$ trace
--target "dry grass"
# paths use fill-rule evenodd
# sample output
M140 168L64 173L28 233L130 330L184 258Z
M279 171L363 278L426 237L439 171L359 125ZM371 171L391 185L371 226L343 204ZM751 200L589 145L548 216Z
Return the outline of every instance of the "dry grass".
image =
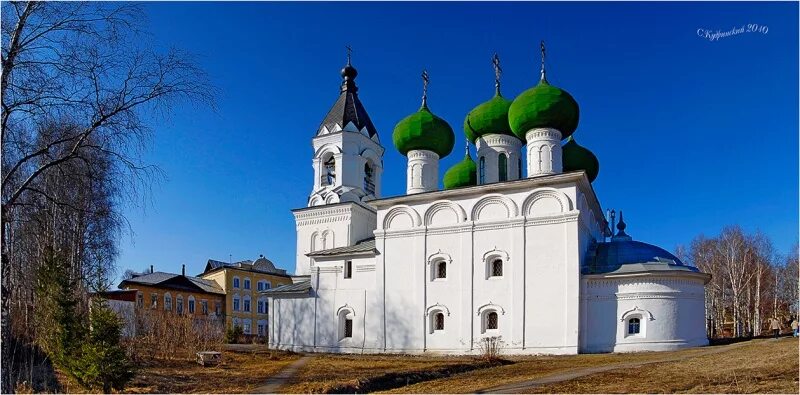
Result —
M192 361L157 361L141 369L134 380L125 388L125 393L250 393L253 389L265 384L267 379L275 374L292 362L298 359L300 355L281 353L255 353L223 352L223 361L220 365L213 367L203 367Z
M726 352L698 357L680 361L647 365L634 369L618 370L551 385L534 388L531 392L542 393L798 393L798 339L782 338L777 340L755 340Z
M705 393L740 393L747 392L798 393L798 346L796 340L785 338L777 341L757 340L734 346L717 354L703 355L717 347L688 349L674 352L619 354L598 354L570 356L547 356L518 358L516 364L473 371L443 379L433 380L395 389L387 392L400 393L470 393L493 387L542 378L583 368L599 367L611 364L633 364L657 361L679 357L687 359L673 362L656 362L634 368L624 368L549 385L527 389L515 389L509 392L560 393L661 393L682 392Z
M454 365L475 362L475 358L465 357L402 356L378 355L343 355L323 354L316 355L298 371L295 378L279 390L284 393L323 393L341 385L355 385L364 380L389 373L403 373L436 369Z

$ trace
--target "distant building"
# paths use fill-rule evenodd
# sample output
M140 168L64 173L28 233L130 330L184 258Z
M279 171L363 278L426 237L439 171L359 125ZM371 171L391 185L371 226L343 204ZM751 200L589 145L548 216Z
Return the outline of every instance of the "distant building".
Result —
M187 314L199 317L217 318L222 319L225 314L225 292L216 282L193 276L185 276L185 267L183 273L179 274L160 272L153 272L136 276L122 281L118 287L123 290L136 291L135 300L136 309L157 309L174 312L178 314Z
M204 271L200 276L202 280L213 283L225 294L224 309L227 313L225 320L226 327L237 326L242 327L244 335L267 336L268 309L267 298L259 292L283 285L292 283L291 277L287 275L285 270L277 269L271 261L262 256L254 261L248 260L230 263L209 259Z

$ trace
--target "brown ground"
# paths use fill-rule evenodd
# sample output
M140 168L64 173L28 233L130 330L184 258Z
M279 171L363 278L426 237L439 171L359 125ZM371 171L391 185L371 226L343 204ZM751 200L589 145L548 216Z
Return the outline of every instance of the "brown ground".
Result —
M725 346L702 347L672 352L620 354L589 354L573 356L545 356L510 358L514 364L479 369L442 378L397 387L389 392L404 393L470 393L522 382L527 382L510 392L562 393L798 393L798 339L782 338L778 340L761 339ZM218 367L202 367L191 361L165 361L144 366L126 389L126 393L247 393L266 384L266 380L300 357L296 354L257 352L228 352L224 353L224 362ZM291 393L320 393L351 384L355 388L369 388L369 381L389 373L402 373L402 379L415 377L414 373L433 371L478 362L472 357L401 356L309 354L311 358L280 391ZM536 381L591 368L610 367L615 369L569 380L534 386ZM76 385L63 387L64 392L82 392ZM681 360L663 362L674 357Z
M152 363L148 366L140 369L136 377L125 389L125 393L250 393L254 388L264 385L266 378L272 376L292 362L298 359L300 355L279 353L253 353L223 352L223 361L220 365L213 367L203 367L192 361L160 361Z
M620 363L637 363L682 357L687 357L682 361L646 364L636 368L626 368L533 388L519 388L508 392L554 393L668 393L679 392L702 393L798 393L798 339L783 338L778 340L755 340L741 344L696 348L673 352L621 354L601 354L555 357L535 357L520 359L512 365L480 370L399 388L391 391L397 393L469 393L488 389L492 387L541 378L580 369ZM718 347L731 347L719 353L697 357Z
M373 355L338 355L324 354L314 356L298 373L297 377L279 390L284 393L323 393L335 386L345 384L356 384L361 380L395 372L410 372L422 370L430 370L452 365L474 362L474 358L466 357L401 356Z

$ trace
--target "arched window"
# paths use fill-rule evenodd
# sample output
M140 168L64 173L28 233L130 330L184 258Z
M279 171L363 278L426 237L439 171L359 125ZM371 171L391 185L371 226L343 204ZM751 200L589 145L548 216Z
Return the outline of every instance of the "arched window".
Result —
M183 306L184 301L182 295L177 295L176 300L176 312L179 314L183 314L183 310L184 304Z
M165 293L164 296L164 309L167 311L171 311L172 309L172 298L170 293Z
M499 181L508 181L508 158L505 153L501 153L498 158L498 163Z
M434 315L434 330L437 331L443 331L444 329L444 314L440 312Z
M236 311L240 311L240 297L238 294L234 294L233 299L233 310Z
M260 296L257 302L257 313L260 314L267 314L267 310L266 308L267 304L266 297L261 297Z
M334 185L336 182L336 169L335 160L332 154L323 164L322 174L321 185Z
M436 264L436 278L444 279L447 275L447 262L445 261L441 261Z
M498 320L498 315L496 311L489 311L485 316L485 330L497 330L499 325Z
M373 194L374 196L375 190L374 169L370 162L366 161L364 168L364 189L367 194Z
M194 297L190 295L188 298L188 313L193 314L195 313L195 299Z
M232 319L232 323L233 327L237 327L241 326L239 318L235 317Z
M353 321L354 315L353 311L345 308L339 312L339 339L342 340L354 337L353 336Z
M641 333L640 332L640 319L638 318L630 318L628 321L628 335L632 335Z
M248 278L244 278L243 285L244 285L244 289L249 290L251 289L251 280Z
M479 184L485 184L485 172L486 168L485 163L485 157L481 156L479 160Z
M243 298L243 311L246 312L250 312L251 310L251 299L249 295L245 295Z
M497 259L493 259L490 264L489 271L490 269L489 277L502 277L503 275L503 260L498 258Z

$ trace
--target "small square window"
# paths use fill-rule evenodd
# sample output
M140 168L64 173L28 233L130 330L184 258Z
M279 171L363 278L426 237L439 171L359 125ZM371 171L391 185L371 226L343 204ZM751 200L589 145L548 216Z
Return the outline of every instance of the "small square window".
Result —
M443 261L441 261L437 263L436 270L436 278L443 279L447 277L447 263Z
M486 323L486 329L489 330L494 330L498 329L498 316L496 312L491 312L487 314Z
M495 259L497 260L492 261L491 268L491 276L494 277L502 277L503 275L503 261L499 259Z
M352 278L352 261L348 261L345 261L344 270L344 278L348 279Z
M434 328L436 331L440 331L444 330L444 314L442 313L438 313L435 315L434 324Z
M344 326L344 338L352 338L353 327L352 323L353 325L352 319L347 318L349 319L345 319Z

